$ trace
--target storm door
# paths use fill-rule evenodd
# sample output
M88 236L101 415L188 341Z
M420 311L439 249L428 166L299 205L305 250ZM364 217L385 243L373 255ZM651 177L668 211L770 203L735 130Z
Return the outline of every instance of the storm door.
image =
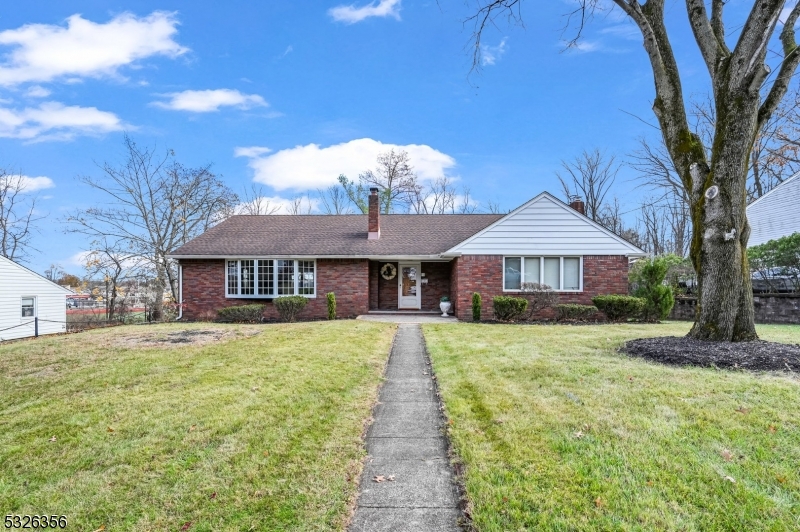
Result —
M420 263L403 263L399 263L398 304L398 309L421 309L421 272Z

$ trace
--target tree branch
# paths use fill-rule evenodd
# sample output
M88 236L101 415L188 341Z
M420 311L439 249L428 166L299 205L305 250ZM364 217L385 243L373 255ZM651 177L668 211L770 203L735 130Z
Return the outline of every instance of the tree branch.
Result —
M796 42L794 26L800 16L800 1L794 7L787 18L780 36L784 54L784 58L782 62L777 76L767 96L759 109L758 116L758 131L764 126L776 109L787 92L792 76L800 64L800 51Z
M707 15L704 0L686 0L687 11L694 36L703 57L712 80L716 80L718 60L722 54L719 45L719 40ZM715 0L713 8L722 1Z

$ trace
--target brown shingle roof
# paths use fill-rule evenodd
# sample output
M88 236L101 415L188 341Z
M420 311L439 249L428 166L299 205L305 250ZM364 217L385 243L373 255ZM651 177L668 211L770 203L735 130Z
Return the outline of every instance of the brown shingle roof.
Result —
M205 256L341 256L346 257L429 255L437 255L451 248L502 217L494 214L411 215L402 214L380 215L381 237L377 240L367 240L368 219L366 215L290 215L234 216L221 223L174 251L172 255L178 257Z

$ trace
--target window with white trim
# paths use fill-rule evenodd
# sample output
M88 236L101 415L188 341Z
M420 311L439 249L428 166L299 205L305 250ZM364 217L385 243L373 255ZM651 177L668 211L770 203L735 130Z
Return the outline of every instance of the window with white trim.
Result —
M274 259L231 259L226 261L226 296L241 298L267 298L283 296L300 295L308 297L316 297L316 262L312 260Z
M23 318L36 316L36 298L33 296L23 296L21 299L21 317Z
M504 258L504 264L503 287L504 291L520 291L522 283L537 283L547 285L557 291L582 291L582 257L520 257L509 256Z

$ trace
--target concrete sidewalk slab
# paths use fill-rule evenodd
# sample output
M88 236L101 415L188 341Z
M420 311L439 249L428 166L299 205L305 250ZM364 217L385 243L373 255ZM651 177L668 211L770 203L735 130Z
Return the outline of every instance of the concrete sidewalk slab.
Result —
M442 430L444 421L435 392L435 385L425 352L424 340L419 325L403 323L398 328L386 372L386 379L379 396L379 404L374 408L372 425L368 428L366 442L368 456L360 483L360 493L350 531L375 531L452 532L461 530L460 521L464 518L460 509L454 474L447 458L447 443Z

